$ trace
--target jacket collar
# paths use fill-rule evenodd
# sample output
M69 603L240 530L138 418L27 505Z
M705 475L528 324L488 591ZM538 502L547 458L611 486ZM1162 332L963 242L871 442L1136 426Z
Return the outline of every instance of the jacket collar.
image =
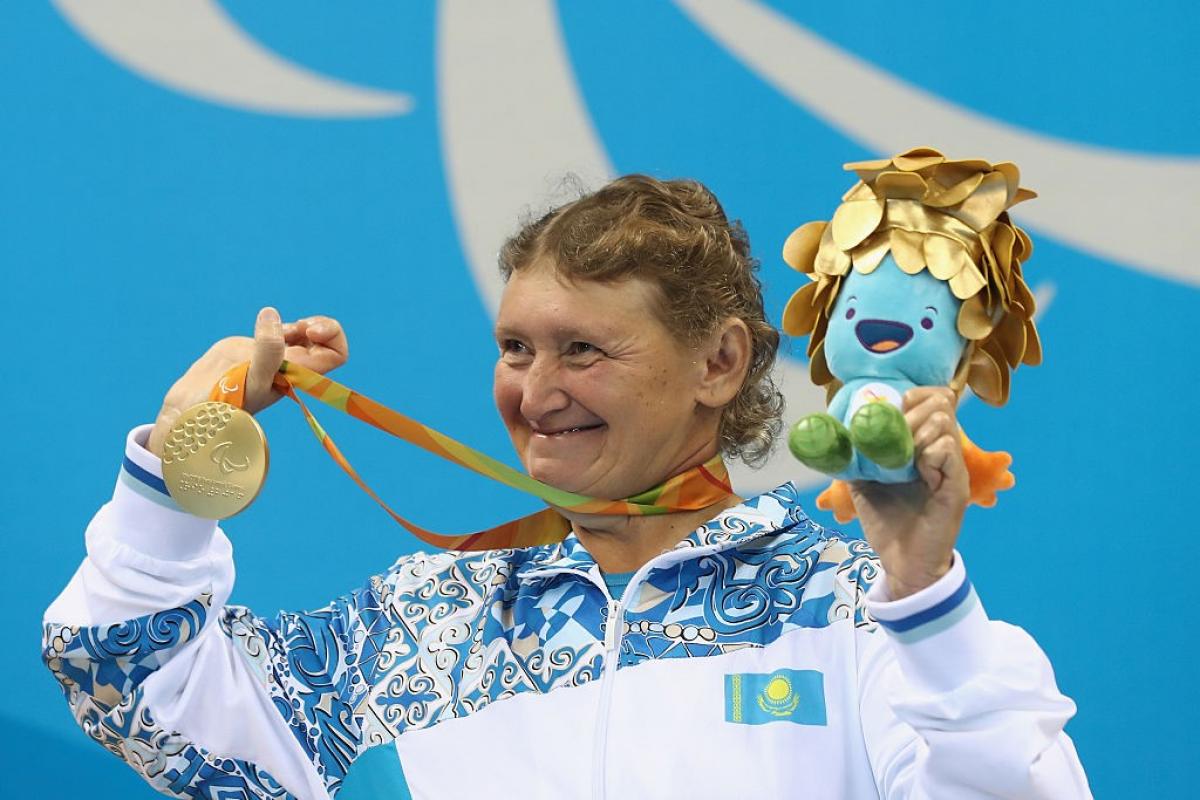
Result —
M747 542L794 526L809 520L799 504L799 490L789 482L723 511L713 519L703 524L673 548L676 557L669 560L676 562L741 545ZM564 573L571 573L600 580L599 568L594 559L572 531L561 543L554 545L547 558L518 573L518 580L524 582ZM677 552L696 549L693 555Z

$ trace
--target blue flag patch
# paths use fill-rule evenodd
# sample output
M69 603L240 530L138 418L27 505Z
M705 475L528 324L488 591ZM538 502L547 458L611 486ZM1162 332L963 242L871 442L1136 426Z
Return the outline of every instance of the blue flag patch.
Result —
M750 673L725 675L725 717L727 722L746 724L761 724L779 721L786 721L798 724L823 726L827 724L823 680L823 674L816 670L780 669L768 674Z

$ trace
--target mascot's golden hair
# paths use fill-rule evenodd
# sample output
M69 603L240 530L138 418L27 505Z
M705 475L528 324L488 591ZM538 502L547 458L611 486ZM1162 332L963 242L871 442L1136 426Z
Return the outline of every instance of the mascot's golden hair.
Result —
M933 148L917 148L888 159L846 164L860 179L844 196L831 221L808 222L790 234L782 249L785 262L814 281L793 294L783 313L783 329L790 335L810 335L809 351L811 379L832 393L841 385L829 370L823 351L828 319L843 280L852 268L864 275L875 270L889 251L902 271L914 275L927 268L934 277L947 282L954 295L962 302L956 328L969 342L951 385L959 392L966 384L985 402L1002 406L1009 397L1010 371L1022 363L1035 366L1041 362L1041 346L1033 319L1036 301L1022 277L1021 263L1033 253L1029 235L1010 221L1007 208L1037 195L1019 186L1019 171L1013 163L992 164L982 160L949 160Z

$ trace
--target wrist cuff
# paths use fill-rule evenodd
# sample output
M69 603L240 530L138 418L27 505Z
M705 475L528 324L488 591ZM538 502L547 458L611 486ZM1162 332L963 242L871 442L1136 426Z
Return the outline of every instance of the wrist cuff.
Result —
M109 512L114 518L113 535L116 540L143 554L164 560L181 561L199 557L208 551L216 525L215 521L194 516L183 511L170 496L162 479L161 460L144 448L153 425L143 425L132 430L127 438L125 452Z
M960 554L956 550L950 571L931 586L899 600L891 600L886 589L886 575L881 575L874 583L867 596L867 609L889 636L905 676L915 684L929 691L941 692L955 688L985 668L987 660L987 617L968 577Z

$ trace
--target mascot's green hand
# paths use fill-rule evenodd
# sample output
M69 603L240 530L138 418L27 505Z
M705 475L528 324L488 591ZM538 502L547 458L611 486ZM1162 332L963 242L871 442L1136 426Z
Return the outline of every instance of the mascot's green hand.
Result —
M850 433L837 419L826 413L813 413L800 419L791 429L788 441L789 449L796 458L811 469L827 474L838 474L849 466L853 454Z
M901 410L885 401L868 402L851 417L849 434L854 446L864 457L887 469L899 469L912 463L914 448L912 433Z

